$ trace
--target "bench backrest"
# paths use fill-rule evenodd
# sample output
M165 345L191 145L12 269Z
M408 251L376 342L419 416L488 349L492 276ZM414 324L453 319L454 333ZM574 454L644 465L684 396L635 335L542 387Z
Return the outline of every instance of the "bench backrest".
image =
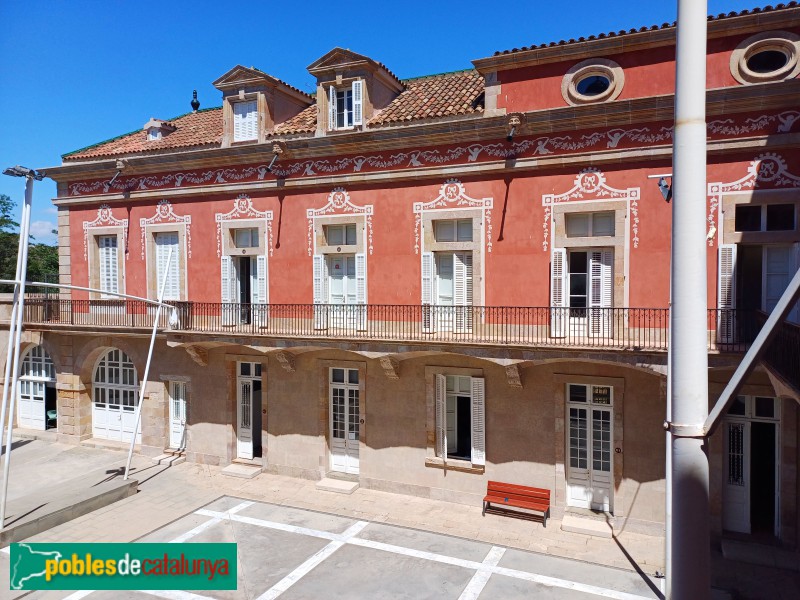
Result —
M493 481L489 481L487 488L488 494L506 497L513 499L524 501L532 501L530 500L544 501L549 504L550 498L550 489L545 489Z

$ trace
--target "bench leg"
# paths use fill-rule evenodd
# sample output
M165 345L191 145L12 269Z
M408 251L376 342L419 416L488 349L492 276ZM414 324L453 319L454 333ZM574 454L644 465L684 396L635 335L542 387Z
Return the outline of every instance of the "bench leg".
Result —
M489 503L487 502L483 502L483 507L482 516L485 516L485 512L487 507Z

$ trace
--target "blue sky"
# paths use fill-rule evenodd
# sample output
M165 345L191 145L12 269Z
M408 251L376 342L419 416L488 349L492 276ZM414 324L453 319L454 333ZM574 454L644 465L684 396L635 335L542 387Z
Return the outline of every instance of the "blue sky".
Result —
M238 63L259 68L309 93L315 83L305 67L335 46L349 48L384 63L401 78L471 68L471 60L490 56L494 51L676 20L676 0L562 1L429 1L335 3L306 0L302 2L240 2L120 0L1 0L0 5L0 168L18 164L37 168L58 165L62 154L142 127L150 117L171 118L189 111L192 90L197 88L202 107L219 106L220 94L210 83ZM48 179L36 185L32 229L37 241L52 243L56 217L50 199L55 196L55 184ZM709 0L709 13L715 14L759 6L755 1ZM23 180L0 176L0 192L20 203L24 185Z

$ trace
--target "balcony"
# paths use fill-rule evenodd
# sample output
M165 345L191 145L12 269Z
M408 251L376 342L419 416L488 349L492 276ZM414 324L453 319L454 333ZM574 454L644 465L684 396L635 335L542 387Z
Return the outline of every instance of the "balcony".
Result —
M207 334L214 336L247 336L282 338L371 341L554 348L583 348L640 351L666 351L668 343L668 308L598 308L576 309L552 307L463 307L420 305L237 304L176 302L176 317L171 324L169 311L162 311L158 328L178 333ZM92 330L143 330L151 328L155 308L142 302L121 301L67 300L38 296L26 299L24 317L26 325L39 329ZM743 352L758 332L760 321L754 311L710 309L708 313L707 330L709 351L717 352Z

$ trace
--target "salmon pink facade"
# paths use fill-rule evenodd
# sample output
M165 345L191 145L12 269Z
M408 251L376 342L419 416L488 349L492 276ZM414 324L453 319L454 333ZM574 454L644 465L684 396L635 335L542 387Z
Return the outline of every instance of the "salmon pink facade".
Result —
M46 170L58 183L60 281L87 289L30 299L27 342L52 360L56 431L64 441L138 439L142 453L180 455L189 460L316 479L324 489L330 475L365 487L478 504L490 480L547 488L553 497L552 518L587 509L604 513L612 527L663 535L666 390L672 202L690 201L671 197L675 27L667 25L496 53L464 71L403 81L371 58L338 47L308 66L318 86L313 97L259 70L237 66L216 80L223 105L145 124L144 129L64 155L62 165ZM800 65L800 8L794 4L708 19L707 298L710 396L714 401L800 263ZM766 536L788 547L798 546L798 368L780 357L800 346L800 314L794 311L764 363L752 375L710 445L713 532ZM141 382L155 303L163 286L165 303L150 378ZM145 386L141 433L131 426L140 387ZM26 397L24 416L41 410Z

